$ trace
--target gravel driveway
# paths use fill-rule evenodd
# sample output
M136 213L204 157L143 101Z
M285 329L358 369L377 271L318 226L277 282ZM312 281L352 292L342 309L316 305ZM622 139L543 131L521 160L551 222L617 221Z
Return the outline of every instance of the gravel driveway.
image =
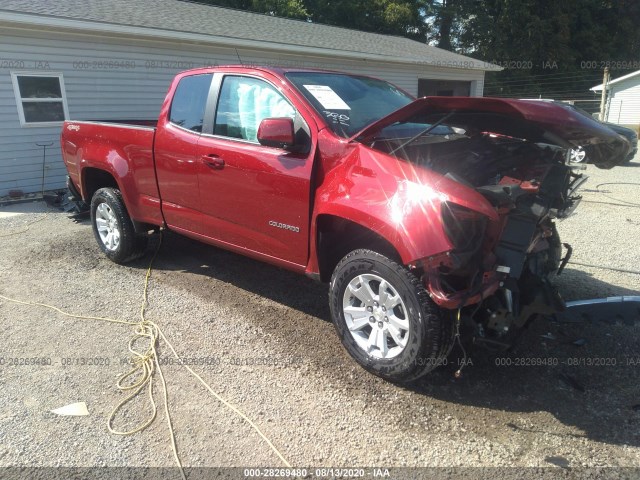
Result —
M565 472L567 467L640 467L640 325L615 322L558 323L542 319L527 330L520 345L510 355L493 355L473 349L462 379L453 379L457 350L448 365L410 386L397 386L370 375L356 365L342 347L328 318L327 287L290 273L168 233L160 251L151 280L148 317L158 323L179 351L219 394L243 410L261 428L292 465L302 467L477 467L553 467L552 472ZM116 376L125 371L131 327L62 317L54 311L0 301L0 466L174 466L160 395L157 419L148 430L125 438L108 433L105 420L124 394L115 387ZM10 297L51 304L71 312L136 320L148 257L126 266L115 265L100 254L87 221L74 222L64 214L53 211L23 234L0 238L0 293ZM560 237L574 246L574 262L640 271L640 218L637 204L640 200L640 163L605 171L589 167L584 201L575 216L559 224ZM226 409L179 365L171 364L168 350L160 346L180 455L185 466L278 466L282 463L250 427ZM640 275L570 263L556 282L567 300L620 295L640 295ZM125 427L145 418L150 409L143 394L116 421L116 427ZM40 212L0 218L0 236L44 216ZM89 416L60 417L49 410L79 401L87 402ZM50 359L50 365L22 365L24 358ZM33 205L13 205L0 211L33 210ZM551 359L537 367L533 359Z

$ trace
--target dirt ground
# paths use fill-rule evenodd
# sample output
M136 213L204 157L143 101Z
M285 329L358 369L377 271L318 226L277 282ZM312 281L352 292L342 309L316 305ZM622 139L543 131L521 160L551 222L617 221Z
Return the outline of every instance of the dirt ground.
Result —
M150 284L148 317L158 323L179 351L218 393L244 411L258 425L292 465L302 467L551 467L558 472L574 467L639 467L640 463L640 323L604 322L561 323L541 319L526 332L519 346L507 355L490 355L480 349L469 352L472 363L459 381L453 378L458 351L448 365L410 386L397 386L370 375L353 362L342 347L329 320L326 285L168 233L156 262ZM126 395L115 387L117 375L125 371L131 327L64 317L50 310L0 301L0 466L113 466L172 467L174 463L160 394L158 417L151 427L133 436L112 436L105 425L112 408ZM0 293L14 298L51 304L70 312L136 320L149 256L124 267L111 263L99 251L87 221L76 222L54 210L23 233L0 238ZM590 180L584 188L585 199L574 217L559 223L560 236L574 247L573 262L556 281L567 300L624 295L640 295L640 274L608 269L640 270L640 216L640 163L605 171L589 167ZM279 459L247 424L230 412L179 365L169 364L170 353L161 343L160 350L180 456L185 466L281 466ZM0 235L16 231L43 216L31 203L0 208ZM116 419L116 426L124 428L149 414L144 394ZM60 417L49 410L79 401L87 402L89 416Z

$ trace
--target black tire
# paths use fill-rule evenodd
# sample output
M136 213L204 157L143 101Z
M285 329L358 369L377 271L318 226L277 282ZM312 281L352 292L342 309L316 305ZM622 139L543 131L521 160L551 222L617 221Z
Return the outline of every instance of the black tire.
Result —
M391 381L400 383L415 380L441 365L446 364L446 359L453 343L455 325L453 316L441 309L433 302L419 279L404 267L382 255L370 250L359 249L348 254L337 265L331 279L329 296L332 319L340 339L350 355L362 366L371 373ZM343 307L344 294L350 282L362 274L371 274L380 277L393 287L404 303L409 321L406 344L399 354L392 358L375 358L360 346L348 328ZM364 336L368 332L363 328ZM370 326L369 333L374 328Z
M103 188L96 191L91 200L91 222L94 235L99 246L105 255L114 262L120 264L126 263L144 255L148 244L148 237L136 235L134 227L125 205L120 191L113 188ZM119 240L119 244L113 249L108 248L101 236L98 230L97 220L97 211L99 206L103 203L107 205L109 209L114 215L120 235Z

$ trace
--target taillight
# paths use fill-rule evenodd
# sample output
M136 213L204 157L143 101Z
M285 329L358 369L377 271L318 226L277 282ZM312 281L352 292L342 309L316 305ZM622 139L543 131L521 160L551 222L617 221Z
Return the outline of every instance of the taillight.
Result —
M443 202L441 207L444 229L447 236L454 246L455 251L461 253L475 252L482 246L487 222L487 217L477 212L450 202Z

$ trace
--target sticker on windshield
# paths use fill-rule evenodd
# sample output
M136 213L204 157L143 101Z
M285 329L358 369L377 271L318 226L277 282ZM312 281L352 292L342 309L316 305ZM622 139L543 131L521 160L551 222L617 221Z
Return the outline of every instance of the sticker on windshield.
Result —
M326 111L325 109L324 113L327 117L333 121L333 123L338 123L342 125L349 126L349 122L350 118L348 115L336 113L337 112Z
M350 108L329 86L317 85L303 85L320 103L323 108L333 110L350 110Z

